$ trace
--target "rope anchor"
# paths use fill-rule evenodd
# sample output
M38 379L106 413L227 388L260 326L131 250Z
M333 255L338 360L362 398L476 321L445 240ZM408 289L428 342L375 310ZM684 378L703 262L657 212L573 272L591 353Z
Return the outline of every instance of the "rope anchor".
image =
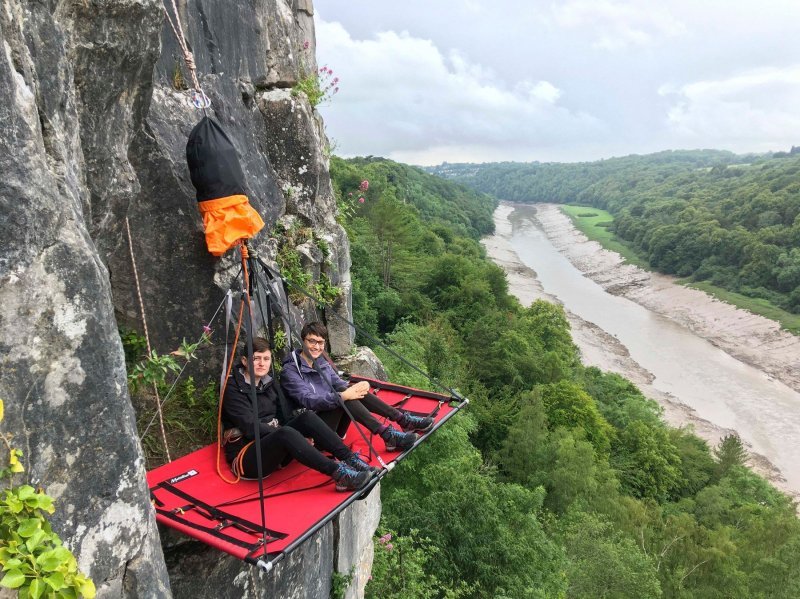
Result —
M189 96L187 100L190 106L197 109L201 109L205 110L211 106L211 101L201 88L200 90L191 89L189 92Z

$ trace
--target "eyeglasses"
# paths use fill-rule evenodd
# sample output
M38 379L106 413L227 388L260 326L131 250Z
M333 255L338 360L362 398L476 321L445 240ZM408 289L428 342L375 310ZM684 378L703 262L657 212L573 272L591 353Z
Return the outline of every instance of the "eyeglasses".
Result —
M324 347L325 344L325 340L319 339L313 339L307 338L303 340L305 344L311 347Z

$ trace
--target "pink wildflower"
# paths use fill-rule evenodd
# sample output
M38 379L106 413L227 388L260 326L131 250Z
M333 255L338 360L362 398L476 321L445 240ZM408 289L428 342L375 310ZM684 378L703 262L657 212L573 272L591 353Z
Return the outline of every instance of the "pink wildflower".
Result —
M386 549L389 551L391 551L393 548L393 544L391 543L387 543L386 545Z
M363 197L359 197L358 199L359 203L364 203L365 201L365 199Z
M352 192L348 192L348 197L352 197L353 195L353 193Z
M363 180L360 185L359 188L360 191L365 192L369 189L369 181L367 180Z
M307 39L303 44L303 49L306 50L309 48L310 44L310 43Z
M393 538L392 537L391 533L387 533L385 534L379 538L380 543L385 543L391 540Z
M211 327L208 325L204 325L203 328L204 333L206 334L210 334L212 331Z

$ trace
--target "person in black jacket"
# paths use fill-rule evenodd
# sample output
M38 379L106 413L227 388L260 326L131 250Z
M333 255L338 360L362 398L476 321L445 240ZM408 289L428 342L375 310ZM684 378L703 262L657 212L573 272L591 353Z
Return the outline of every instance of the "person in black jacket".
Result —
M272 356L269 341L256 337L253 341L253 365L260 437L262 473L265 477L292 458L309 467L331 476L336 482L336 489L342 491L360 489L366 485L376 470L345 446L339 437L313 411L303 411L282 424L278 418L278 400L272 378L269 374ZM252 384L250 380L246 350L240 351L241 363L233 368L226 384L222 407L223 443L226 457L234 473L245 478L257 478L254 419L251 397ZM336 460L323 455L320 450L328 451Z

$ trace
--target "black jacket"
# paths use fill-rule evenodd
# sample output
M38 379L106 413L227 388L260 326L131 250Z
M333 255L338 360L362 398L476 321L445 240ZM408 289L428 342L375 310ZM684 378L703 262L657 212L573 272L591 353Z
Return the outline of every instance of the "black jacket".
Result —
M234 428L240 429L242 435L239 440L229 442L224 446L226 458L229 462L234 459L244 445L254 439L254 423L253 412L250 395L251 385L244 380L244 373L243 366L238 366L233 368L227 382L223 400L222 413L222 426L224 431ZM260 434L263 438L278 429L278 401L272 378L267 376L267 380L256 387L259 427Z

